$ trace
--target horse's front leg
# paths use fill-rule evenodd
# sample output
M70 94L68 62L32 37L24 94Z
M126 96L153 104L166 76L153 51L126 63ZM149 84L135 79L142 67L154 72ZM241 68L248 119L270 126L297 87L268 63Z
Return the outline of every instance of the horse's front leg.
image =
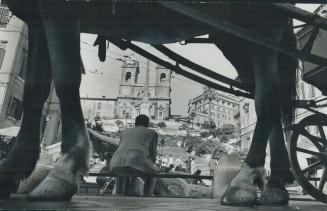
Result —
M287 151L285 144L282 127L281 118L280 118L275 122L274 122L272 130L269 139L270 153L271 157L271 161L270 165L271 173L268 181L265 186L264 190L260 196L260 200L259 201L261 205L287 205L289 200L289 194L285 187L285 183L292 183L294 179L290 170L290 164Z
M28 33L29 44L27 68L27 73L24 86L23 103L23 118L17 141L6 159L0 168L0 198L7 197L15 188L15 184L17 180L28 177L33 170L39 156L40 144L40 120L44 103L49 95L51 80L50 62L45 34L44 30L40 24L40 20L36 19L27 23L29 28Z
M30 193L30 199L43 200L70 200L73 195L77 192L79 182L81 175L87 174L89 156L90 144L83 117L80 102L79 89L81 80L80 61L80 32L78 19L75 15L76 9L72 7L71 2L62 2L52 1L50 2L40 1L40 10L46 31L47 38L49 49L53 78L56 92L58 96L60 103L62 123L62 132L61 157L57 165L41 183L41 184Z

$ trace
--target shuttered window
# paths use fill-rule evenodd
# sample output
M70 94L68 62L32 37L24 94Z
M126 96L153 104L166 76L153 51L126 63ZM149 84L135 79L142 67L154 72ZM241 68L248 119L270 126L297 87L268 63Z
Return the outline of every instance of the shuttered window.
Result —
M12 96L9 103L9 108L7 114L9 116L17 120L20 120L22 116L23 107L22 106L22 102L18 99L16 97Z
M0 47L0 71L2 66L2 65L5 54L5 48Z
M10 10L6 7L0 7L0 28L5 28L7 25L9 21L10 15Z

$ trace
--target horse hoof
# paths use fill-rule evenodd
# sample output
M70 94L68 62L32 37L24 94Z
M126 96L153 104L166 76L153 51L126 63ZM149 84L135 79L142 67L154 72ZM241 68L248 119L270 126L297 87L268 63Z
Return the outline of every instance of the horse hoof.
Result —
M234 186L230 186L223 195L221 199L221 205L228 206L253 206L255 205L257 201L256 190L252 189L247 189Z
M60 178L52 177L54 176L49 175L42 181L40 185L35 188L27 197L27 200L36 201L70 201L73 195L77 192L78 188L78 185L67 181Z
M228 206L254 206L257 202L257 190L259 185L263 184L264 168L262 167L252 168L248 166L244 166L238 174L232 181L229 188L226 190L221 199L221 204Z
M259 200L258 204L262 206L287 206L289 202L289 194L285 187L285 186L276 187L272 187L268 182L261 194Z

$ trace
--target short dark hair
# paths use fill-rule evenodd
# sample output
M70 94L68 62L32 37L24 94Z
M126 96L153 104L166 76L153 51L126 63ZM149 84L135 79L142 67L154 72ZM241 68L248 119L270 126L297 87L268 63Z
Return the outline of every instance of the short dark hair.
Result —
M148 127L149 125L149 117L146 115L142 114L140 115L135 118L135 126L141 126Z

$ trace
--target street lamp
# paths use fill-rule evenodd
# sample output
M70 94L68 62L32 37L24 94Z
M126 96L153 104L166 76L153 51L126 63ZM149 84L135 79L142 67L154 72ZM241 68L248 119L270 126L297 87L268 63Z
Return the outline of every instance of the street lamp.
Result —
M127 118L129 117L129 113L127 111L125 114L125 129L127 129Z

